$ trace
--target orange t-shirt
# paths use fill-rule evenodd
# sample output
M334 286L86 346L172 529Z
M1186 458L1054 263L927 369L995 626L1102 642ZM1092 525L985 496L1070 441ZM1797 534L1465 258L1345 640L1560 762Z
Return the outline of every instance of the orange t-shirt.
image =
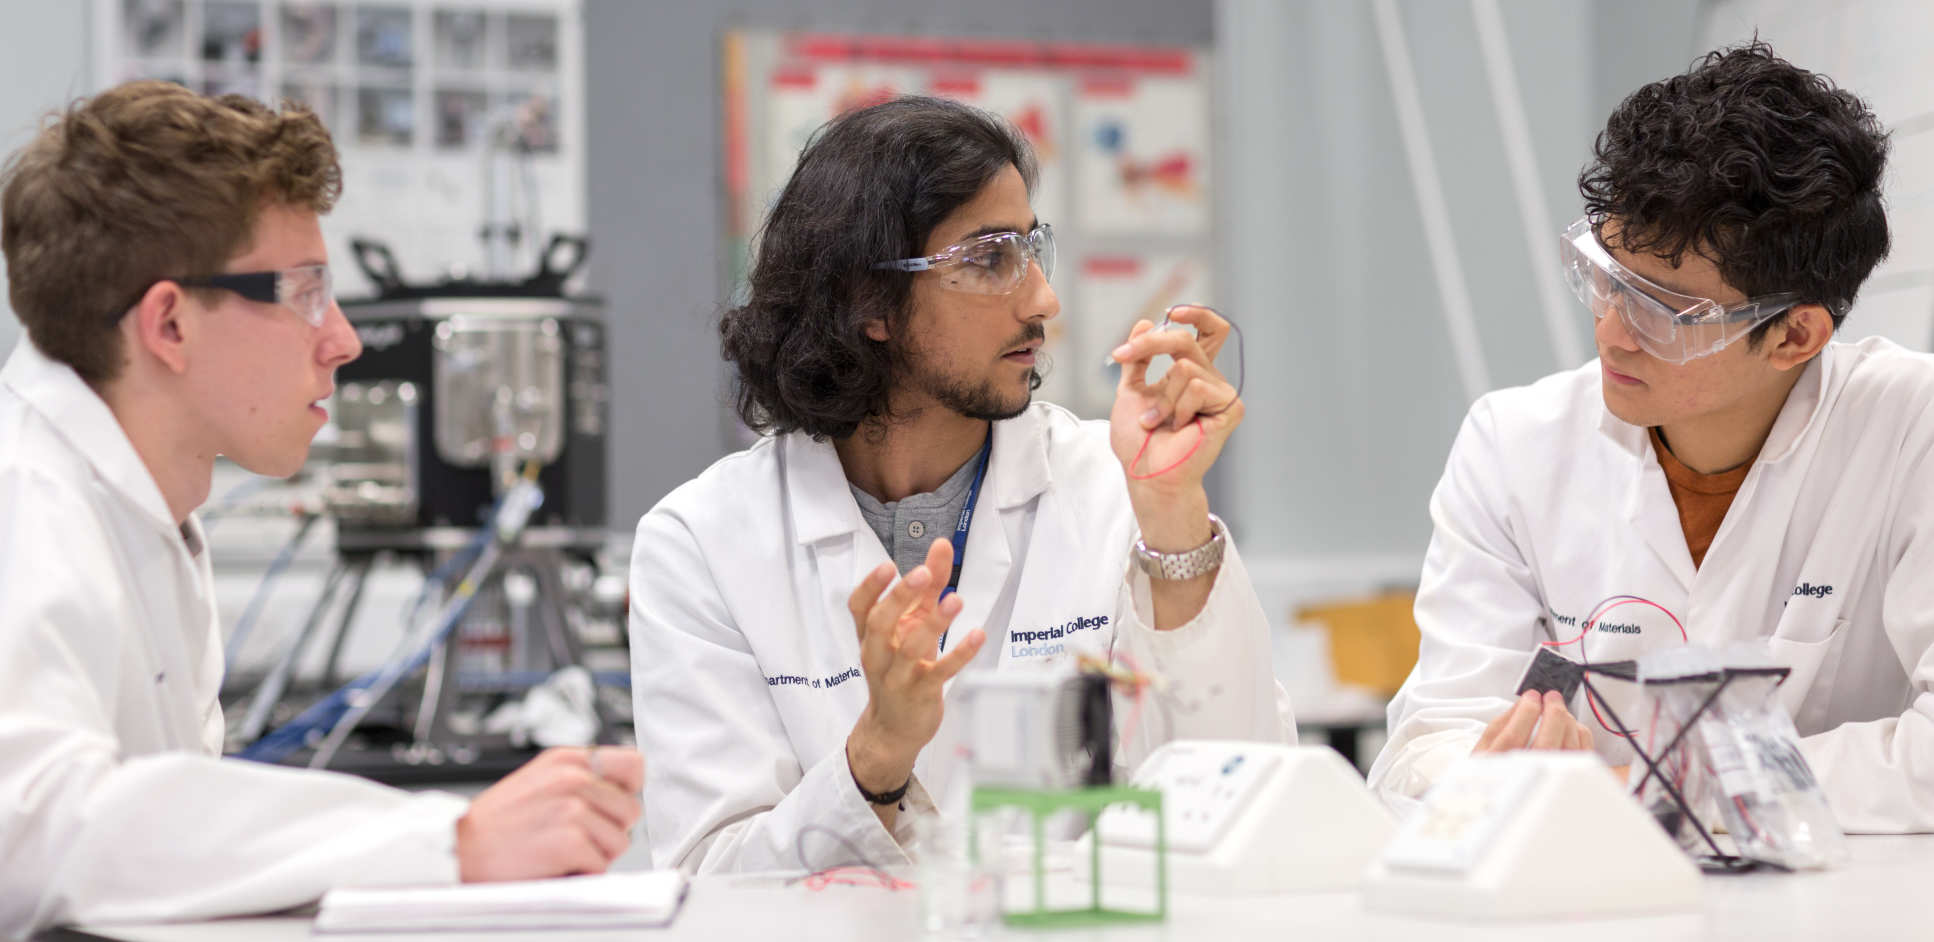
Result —
M1701 564L1738 490L1753 465L1752 459L1733 469L1712 474L1703 474L1684 465L1672 454L1656 428L1650 430L1652 441L1679 515L1683 533L1696 568Z

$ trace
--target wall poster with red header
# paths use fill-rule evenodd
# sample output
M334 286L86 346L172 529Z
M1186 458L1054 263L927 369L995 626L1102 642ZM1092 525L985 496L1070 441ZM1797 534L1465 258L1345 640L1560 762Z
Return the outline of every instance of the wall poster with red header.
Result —
M1059 258L1053 284L1063 309L1048 325L1045 378L1038 396L1093 419L1105 417L1113 400L1117 372L1104 361L1138 317L1158 320L1171 303L1212 304L1213 218L1210 61L1205 48L1109 45L959 38L862 35L745 30L724 37L724 171L729 267L724 279L734 296L742 293L751 240L811 134L845 111L908 93L948 97L1001 114L1025 134L1035 151L1041 171L1033 202L1038 218L1054 225Z

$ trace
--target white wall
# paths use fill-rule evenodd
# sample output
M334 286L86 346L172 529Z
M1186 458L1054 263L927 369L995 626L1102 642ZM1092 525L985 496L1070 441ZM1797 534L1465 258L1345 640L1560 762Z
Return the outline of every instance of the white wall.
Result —
M1706 4L1700 32L1703 46L1741 43L1757 35L1795 65L1829 75L1836 84L1861 96L1891 132L1892 148L1884 186L1893 241L1891 253L1865 285L1840 334L1844 340L1878 334L1915 349L1934 350L1934 69L1924 49L1934 28L1934 5L1922 0L1865 0L1836 4L1772 2L1768 0L1717 0Z
M88 19L92 4L70 0L43 3L38 0L0 0L0 57L0 153L9 155L31 138L41 116L90 91L91 74ZM2 291L0 296L0 357L11 350L22 332ZM0 275L0 288L5 284L4 275Z

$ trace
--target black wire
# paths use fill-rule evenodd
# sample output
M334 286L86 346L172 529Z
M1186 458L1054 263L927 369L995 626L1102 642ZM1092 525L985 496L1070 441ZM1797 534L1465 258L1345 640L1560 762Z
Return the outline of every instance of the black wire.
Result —
M1235 334L1236 346L1238 379L1235 397L1218 410L1198 412L1197 417L1212 417L1220 415L1232 408L1236 401L1240 401L1246 380L1245 350L1246 341L1239 325L1222 314L1214 308L1206 308L1226 322Z

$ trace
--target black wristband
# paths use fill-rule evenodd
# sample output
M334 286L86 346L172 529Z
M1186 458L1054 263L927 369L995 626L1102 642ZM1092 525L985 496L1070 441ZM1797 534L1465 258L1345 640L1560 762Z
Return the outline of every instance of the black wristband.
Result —
M884 793L877 793L871 792L862 784L853 773L849 762L849 774L863 799L874 805L892 805L900 803L909 789L911 782L911 775L900 787Z

